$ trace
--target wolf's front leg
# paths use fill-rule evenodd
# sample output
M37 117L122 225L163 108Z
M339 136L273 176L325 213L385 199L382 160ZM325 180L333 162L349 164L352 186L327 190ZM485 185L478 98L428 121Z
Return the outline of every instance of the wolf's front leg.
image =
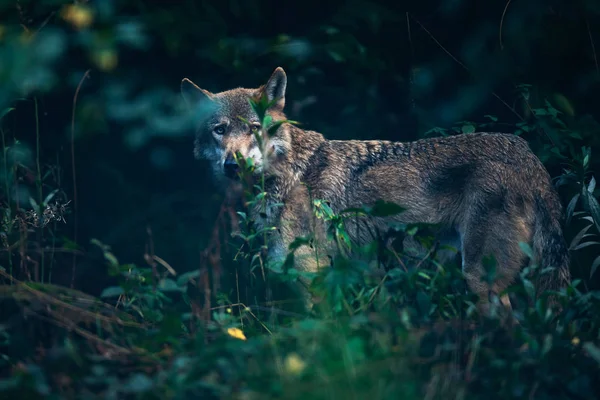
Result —
M311 280L306 277L302 276L293 281L289 281L283 282L283 287L285 300L291 300L295 303L297 302L301 303L303 311L311 311L313 303L311 294L309 290ZM289 255L289 246L293 239L284 240L287 238L280 235L274 235L270 240L267 258L269 264L275 266L282 266ZM294 261L293 268L298 271L315 272L318 270L318 258L313 250L308 246L301 246L294 251Z
M281 263L293 252L293 268L302 274L296 281L290 283L290 294L296 298L301 299L305 306L308 310L312 309L313 303L313 299L309 289L311 282L311 278L306 276L306 273L312 274L317 273L320 269L328 267L330 262L325 244L324 233L318 230L315 235L315 230L311 227L307 228L305 223L299 227L298 220L291 217L286 217L285 212L282 216L282 223L278 230L278 234L272 243L275 245L270 253ZM293 250L290 250L290 245L298 238L312 236L310 243L304 243Z

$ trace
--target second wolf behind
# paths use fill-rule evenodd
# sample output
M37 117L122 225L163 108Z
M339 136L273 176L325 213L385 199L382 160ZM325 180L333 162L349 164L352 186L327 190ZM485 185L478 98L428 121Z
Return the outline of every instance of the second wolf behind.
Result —
M445 241L455 245L461 255L463 272L469 287L486 305L489 293L500 293L510 285L527 261L519 242L531 244L537 262L544 268L553 267L537 283L537 291L556 290L568 284L570 279L568 250L561 229L562 207L547 171L523 139L512 135L496 133L476 133L406 142L341 140L326 140L322 134L284 123L267 140L266 151L262 152L253 133L260 129L260 121L248 101L264 96L274 104L266 111L276 121L285 119L284 109L287 78L283 69L277 68L266 84L254 89L240 88L214 93L200 88L187 79L182 80L182 94L193 109L196 126L195 155L210 161L216 179L224 183L235 181L238 168L233 156L238 152L245 158L252 157L256 166L255 174L265 176L266 213L255 209L251 216L261 226L277 226L269 241L269 260L282 260L286 255L289 244L297 237L314 234L317 243L325 243L325 226L314 217L311 199L327 200L334 212L383 200L401 205L406 211L388 219L374 218L347 221L347 231L353 242L360 245L372 240L370 232L386 229L386 222L438 224L443 227ZM332 251L330 245L323 248L304 246L296 258L296 268L312 271L329 265L326 257L318 257L317 251ZM483 281L484 270L482 261L485 256L493 256L497 264L497 279L491 286Z

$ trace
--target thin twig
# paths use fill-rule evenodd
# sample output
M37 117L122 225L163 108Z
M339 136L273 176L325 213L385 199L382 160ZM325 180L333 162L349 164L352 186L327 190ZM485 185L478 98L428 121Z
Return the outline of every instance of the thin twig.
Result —
M213 310L225 308L237 307L241 309L243 308L243 310L251 315L271 336L273 334L263 322L252 312L251 308L240 302L241 303L231 304L224 306L211 307L210 310Z
M407 30L410 53L410 65L409 80L411 87L410 99L412 108L415 109L416 107L416 102L413 93L412 87L415 83L414 60L414 49L411 30L409 13L407 11L406 14Z
M474 76L474 74L459 60L442 45L424 26L421 22L414 17L415 16L410 15L420 26L439 47L458 64L469 73ZM523 122L525 120L520 114L498 95L492 91L491 94L495 97Z
M90 69L88 69L84 74L79 83L74 94L72 115L71 128L71 157L72 165L73 187L74 220L74 235L73 240L77 244L78 224L77 212L78 208L76 176L75 155L75 147L74 143L75 139L75 114L78 95L84 80L89 77ZM74 287L76 264L76 253L73 253L72 277L71 282L71 288Z
M502 33L503 24L504 20L508 7L511 2L511 0L508 0L502 14L499 27L499 42L501 50L503 50Z
M52 17L56 14L56 11L52 11L45 20L41 23L40 27L36 30L35 34L39 33L48 23Z
M589 22L587 17L585 17L586 26L589 37L595 64L597 74L600 78L600 71L596 52L592 34L590 29Z
M36 212L38 213L37 218L39 226L40 225L36 231L38 247L43 247L43 222L45 205L43 203L43 192L42 177L40 161L40 153L41 149L40 140L40 127L39 118L38 101L37 97L34 97L35 117L36 141L36 185L38 200L38 206ZM45 268L45 259L43 251L40 256L41 272L41 282L44 283ZM38 280L38 270L36 267L36 280Z

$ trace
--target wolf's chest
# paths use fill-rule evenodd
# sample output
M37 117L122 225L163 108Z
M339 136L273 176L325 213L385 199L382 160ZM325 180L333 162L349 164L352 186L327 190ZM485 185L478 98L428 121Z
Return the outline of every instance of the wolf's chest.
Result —
M281 212L281 205L273 200L264 198L264 200L258 200L250 209L250 217L254 222L257 232L277 226Z

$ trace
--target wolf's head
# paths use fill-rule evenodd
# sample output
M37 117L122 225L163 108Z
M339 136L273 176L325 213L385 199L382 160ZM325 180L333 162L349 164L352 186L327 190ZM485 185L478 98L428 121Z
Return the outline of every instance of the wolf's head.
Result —
M253 158L256 174L264 172L268 176L276 170L277 159L284 158L290 147L289 133L282 127L267 139L265 134L262 153L254 133L261 128L259 118L251 106L249 100L257 100L263 95L273 105L266 111L275 121L286 119L283 112L287 79L284 70L280 67L275 70L266 84L254 89L238 88L218 93L213 93L200 88L187 78L182 80L181 91L184 98L192 109L196 132L194 151L196 158L209 160L212 166L217 179L225 177L236 180L238 167L233 156L238 152L245 158Z

